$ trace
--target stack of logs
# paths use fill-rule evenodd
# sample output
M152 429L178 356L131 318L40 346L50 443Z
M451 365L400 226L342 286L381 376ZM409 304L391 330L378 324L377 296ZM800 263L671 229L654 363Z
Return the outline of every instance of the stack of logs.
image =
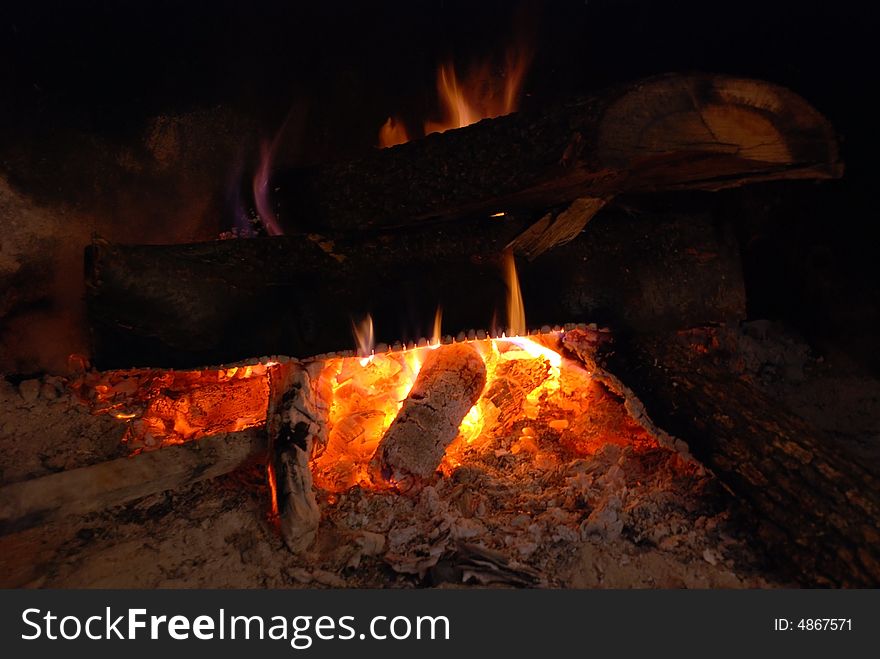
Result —
M737 248L728 229L708 218L673 210L659 216L634 218L614 209L616 199L629 195L681 190L718 190L764 180L839 177L842 169L832 128L819 113L790 91L767 83L723 76L667 75L623 86L533 114L513 114L372 153L356 161L283 173L273 182L285 237L167 246L126 246L97 241L86 252L87 300L92 331L94 364L101 369L140 366L192 367L274 354L308 356L351 346L351 318L370 311L382 341L416 339L427 334L437 304L442 305L447 329L489 327L506 294L498 260L508 245L520 256L518 266L532 326L591 321L641 331L740 319L746 311Z
M86 268L94 363L101 368L142 366L191 367L277 353L303 357L350 347L351 318L369 311L388 342L423 336L438 303L444 306L447 330L488 326L506 296L498 262L504 249L514 248L531 325L594 321L610 325L621 338L613 354L575 344L600 376L631 386L657 424L687 441L693 451L761 520L762 535L774 552L793 561L804 584L877 585L880 581L880 551L876 533L880 510L878 480L853 461L828 449L820 433L772 404L752 386L733 377L710 353L684 349L675 330L745 319L745 293L733 231L710 216L674 208L642 216L625 212L631 195L682 190L713 191L758 181L835 178L842 174L834 131L823 117L794 93L765 82L712 75L666 75L619 87L534 114L514 114L376 152L355 161L284 173L278 179L280 217L288 232L284 237L171 246L126 246L97 241L86 250ZM204 476L226 471L267 451L279 479L279 509L289 546L296 551L310 544L318 517L308 467L312 411L291 408L308 382L309 367L290 362L274 368L266 430L200 441L202 458L214 466L191 468ZM79 512L144 494L149 476L126 473L134 488L71 510L75 476L60 474L43 478L44 507L20 503L39 494L27 484L8 486L1 496L0 525L6 531L74 510ZM416 396L408 402L377 454L376 468L384 477L427 476L447 437L434 436L429 459L411 454L413 429L429 424ZM438 368L417 383L416 394L439 390L451 371ZM154 486L169 487L188 462L170 458L181 466ZM479 367L463 369L474 389L481 384ZM468 396L446 402L468 410ZM467 347L453 361L468 365ZM144 455L126 464L165 459ZM190 455L194 447L167 449ZM227 447L214 456L204 447Z

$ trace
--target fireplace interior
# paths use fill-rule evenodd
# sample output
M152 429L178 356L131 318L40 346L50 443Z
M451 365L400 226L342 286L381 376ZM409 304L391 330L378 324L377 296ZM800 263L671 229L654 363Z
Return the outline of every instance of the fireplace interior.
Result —
M672 7L632 0L583 3L439 3L331 4L150 3L145 7L43 2L13 10L7 26L0 159L0 587L686 587L690 588L863 587L880 584L880 382L876 346L880 307L873 215L874 118L862 96L873 26L856 4L742 3L719 19L689 0Z

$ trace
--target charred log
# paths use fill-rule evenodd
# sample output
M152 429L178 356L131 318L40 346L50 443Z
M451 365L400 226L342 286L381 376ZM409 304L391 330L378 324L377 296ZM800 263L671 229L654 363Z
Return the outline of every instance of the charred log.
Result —
M156 245L126 246L97 241L86 250L87 298L95 364L102 369L137 366L195 367L275 354L306 356L352 348L352 314L372 313L378 341L413 340L428 336L437 305L444 307L444 332L455 334L473 328L493 329L493 315L502 328L506 290L499 257L505 246L528 225L528 219L509 218L356 239L322 243L299 236L167 246ZM534 327L569 322L600 322L622 329L672 329L744 317L745 301L737 244L729 228L715 225L706 209L685 213L660 213L637 216L611 211L598 215L578 238L533 261L517 264L529 322Z
M429 353L412 388L396 417L389 427L379 445L374 458L375 471L384 479L400 483L413 477L425 479L431 476L440 464L447 447L457 436L462 421L473 405L477 403L486 384L486 366L475 346L465 343L440 346Z
M534 360L516 360L501 364L496 368L494 380L485 393L486 399L490 401L498 411L498 416L495 422L497 428L505 430L509 429L509 425L518 418L522 411L526 396L533 390L546 380L549 374L549 365L546 361Z
M69 516L99 511L160 492L186 486L199 481L223 475L248 464L254 464L266 458L266 440L264 430L253 430L220 434L197 441L71 470L8 485L0 489L0 535L11 533Z
M278 175L280 217L290 231L314 232L334 236L519 209L543 210L584 197L604 199L624 193L687 189L715 190L757 181L793 178L831 178L841 175L836 139L829 123L803 99L786 89L766 82L725 76L669 74L624 85L535 114L517 113L376 152L359 160Z
M584 229L587 224L607 203L606 199L590 197L583 197L574 201L567 207L561 211L547 213L513 240L508 247L512 249L514 253L523 255L532 259L554 247L572 241Z
M293 361L275 367L270 372L271 390L267 421L269 440L269 474L274 511L277 515L282 538L290 550L295 553L305 551L315 539L320 519L320 514L312 484L312 473L309 466L315 438L319 431L318 424L319 415L314 407L315 399L311 391L311 378L308 370Z
M735 357L718 348L715 330L707 329L671 335L641 337L618 345L608 358L599 360L602 367L618 375L634 389L656 423L688 443L693 455L713 470L734 494L750 504L763 520L757 531L781 562L799 568L793 576L808 585L877 586L880 581L880 552L876 530L880 524L880 478L833 443L823 433L780 406L748 379L737 375L731 365Z

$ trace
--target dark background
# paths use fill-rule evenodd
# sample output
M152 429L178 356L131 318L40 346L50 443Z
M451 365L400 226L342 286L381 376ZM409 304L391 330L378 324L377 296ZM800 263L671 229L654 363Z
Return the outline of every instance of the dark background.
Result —
M4 8L2 20L2 107L6 127L41 132L67 126L125 136L148 117L168 111L214 104L230 105L266 120L266 131L274 131L291 108L304 103L309 109L307 151L320 158L373 145L377 126L393 111L422 116L433 109L436 64L451 54L461 65L503 50L516 33L532 42L536 56L526 82L527 102L540 103L654 73L676 70L703 70L761 77L791 87L824 112L847 139L848 157L869 150L874 137L871 103L878 32L870 3L851 1L825 2L778 0L719 2L655 0L590 0L537 3L456 0L361 2L252 2L163 0L104 2L82 0L74 3L37 1Z
M780 319L821 347L835 346L873 369L880 363L873 354L880 315L878 296L876 171L877 124L875 107L877 20L869 3L856 2L600 0L536 3L444 1L328 2L97 2L74 2L32 2L3 7L0 25L0 169L12 183L31 195L99 206L104 188L89 181L103 175L76 160L82 143L125 144L138 140L151 116L220 107L245 118L252 129L241 133L244 170L254 169L258 139L271 138L288 119L277 161L279 166L346 157L374 147L379 126L392 113L415 125L436 112L436 64L452 56L462 67L488 55L501 54L514 38L531 44L535 54L525 85L524 109L654 73L679 70L722 72L763 78L792 88L828 117L840 134L848 173L841 182L763 184L705 202L736 217L742 241L751 317ZM156 243L181 237L160 223L151 238ZM115 205L112 223L125 227L126 209ZM205 239L202 229L185 235Z

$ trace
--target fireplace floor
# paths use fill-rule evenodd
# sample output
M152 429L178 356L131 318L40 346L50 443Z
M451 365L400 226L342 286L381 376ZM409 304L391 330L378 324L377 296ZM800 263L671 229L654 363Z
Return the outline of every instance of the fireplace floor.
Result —
M590 456L559 462L552 455L534 456L525 448L469 462L413 496L353 489L332 498L319 497L323 517L315 545L303 556L290 554L266 517L267 491L263 471L254 468L147 497L127 505L0 536L0 587L403 587L471 585L561 587L770 587L790 584L773 570L755 541L751 520L713 476L668 448L635 444L628 446L606 445ZM0 380L0 482L6 484L103 461L126 454L119 441L125 427L105 415L92 415L55 377L22 381ZM779 401L819 425L835 430L837 440L863 449L870 463L876 441L880 382L851 369L812 359L794 344L769 335L758 338L751 332L757 359L746 367L759 375ZM775 369L768 368L770 354L780 356Z
M462 498L445 499L458 485L451 480L436 488L426 488L418 499L349 493L322 522L318 543L311 553L298 557L291 554L265 520L265 491L260 471L245 471L158 495L97 514L70 519L0 538L5 565L2 585L51 588L78 587L382 587L452 586L461 583L460 572L466 570L494 585L543 585L557 587L766 587L780 584L763 569L761 557L744 541L711 478L675 479L663 472L629 493L628 500L638 499L635 509L619 516L625 530L601 529L584 538L563 506L551 506L535 517L512 510L477 518L464 517L456 509ZM450 527L472 544L491 544L494 536L486 531L490 527L504 528L499 556L519 556L521 563L511 565L491 552L472 552L466 544L444 539ZM626 452L610 451L595 464L623 463L622 473L642 472L649 456L626 456ZM431 563L431 547L444 552L424 577L407 573L417 567L419 559ZM538 523L547 535L532 550L529 526ZM602 486L612 498L624 485L608 478ZM435 537L431 545L413 537L421 533ZM520 551L530 552L528 562L541 568L530 568ZM615 524L610 509L605 518ZM389 553L398 550L389 566ZM390 546L382 556L381 544Z

